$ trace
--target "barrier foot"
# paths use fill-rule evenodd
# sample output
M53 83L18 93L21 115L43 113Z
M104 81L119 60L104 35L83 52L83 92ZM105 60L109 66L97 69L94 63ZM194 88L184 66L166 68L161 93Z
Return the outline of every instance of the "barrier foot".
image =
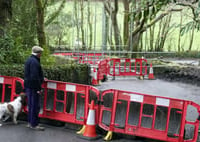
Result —
M108 131L106 136L104 138L105 141L110 141L112 138L112 131Z
M85 130L86 126L84 124L82 128L80 128L82 129L75 133L79 134L83 134Z
M144 80L144 76L140 75L142 76L139 76L139 78L140 80Z

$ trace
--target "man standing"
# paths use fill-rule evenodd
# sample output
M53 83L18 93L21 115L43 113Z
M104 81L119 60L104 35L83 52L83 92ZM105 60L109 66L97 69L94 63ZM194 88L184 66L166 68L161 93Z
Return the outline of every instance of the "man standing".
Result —
M24 77L24 86L26 94L28 98L28 123L27 127L31 128L35 130L44 130L44 127L39 126L39 117L38 117L40 109L40 102L41 86L44 80L42 68L40 64L40 57L44 49L38 46L33 46L32 49L32 54L27 60L25 64L25 67L24 72L25 70Z

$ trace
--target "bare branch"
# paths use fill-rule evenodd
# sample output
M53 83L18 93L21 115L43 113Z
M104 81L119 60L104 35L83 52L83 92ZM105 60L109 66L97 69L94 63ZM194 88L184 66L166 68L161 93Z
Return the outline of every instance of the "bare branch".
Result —
M198 8L196 4L198 1L196 1L196 0L191 2L185 1L182 0L182 1L177 2L176 5L185 6L183 7L188 7L192 10L193 18L194 21L198 22L198 20L196 14L196 9Z
M150 22L150 23L143 27L142 32L146 31L145 30L153 25L164 17L168 15L169 13L174 12L178 12L182 10L183 9L172 9L174 8L170 9L165 12L164 12Z
M108 14L111 15L111 14L113 10L110 4L110 2L106 1L104 1L104 7Z

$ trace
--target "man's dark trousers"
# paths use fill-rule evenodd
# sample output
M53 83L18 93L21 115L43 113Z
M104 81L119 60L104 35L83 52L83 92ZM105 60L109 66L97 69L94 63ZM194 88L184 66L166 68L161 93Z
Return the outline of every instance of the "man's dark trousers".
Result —
M28 88L26 88L26 94L28 98L28 123L30 123L32 127L34 127L38 125L39 121L38 115L40 110L40 97L36 90Z

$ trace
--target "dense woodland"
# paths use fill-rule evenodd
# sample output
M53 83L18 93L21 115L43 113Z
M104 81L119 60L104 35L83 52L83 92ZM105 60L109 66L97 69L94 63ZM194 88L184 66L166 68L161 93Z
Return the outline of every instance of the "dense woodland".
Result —
M50 39L47 31L49 25L53 24L56 25L60 24L55 22L58 17L69 2L73 3L73 18L74 16L73 25L68 24L68 28L74 26L76 30L75 34L79 34L82 43L81 50L93 50L94 42L94 33L95 25L90 21L93 14L90 8L91 2L102 2L104 9L104 27L102 43L104 50L117 50L133 51L135 52L143 50L144 35L148 33L149 37L148 41L149 45L147 51L164 51L164 46L170 29L169 22L172 15L177 12L181 12L186 8L190 13L187 23L180 23L178 26L180 33L178 39L183 35L190 31L190 43L188 49L182 49L179 43L176 50L179 52L184 51L192 51L192 45L194 36L194 32L198 32L200 28L200 0L120 0L101 0L103 1L95 0L25 0L27 1L19 0L0 0L0 50L1 48L0 57L0 63L22 63L30 52L31 47L36 44L38 44L45 49L44 60L48 63L53 61L52 57L49 56L51 47L50 42L53 39ZM123 19L118 19L119 5L123 5ZM160 26L155 39L155 25L160 21ZM82 20L87 19L87 31ZM121 30L118 23L123 20L123 27ZM57 6L49 13L48 8L53 6ZM87 11L87 16L85 16L85 11ZM112 31L112 36L110 36L110 31ZM60 41L62 41L62 37L61 35ZM87 35L87 43L86 40L86 33ZM73 47L69 48L73 50Z

